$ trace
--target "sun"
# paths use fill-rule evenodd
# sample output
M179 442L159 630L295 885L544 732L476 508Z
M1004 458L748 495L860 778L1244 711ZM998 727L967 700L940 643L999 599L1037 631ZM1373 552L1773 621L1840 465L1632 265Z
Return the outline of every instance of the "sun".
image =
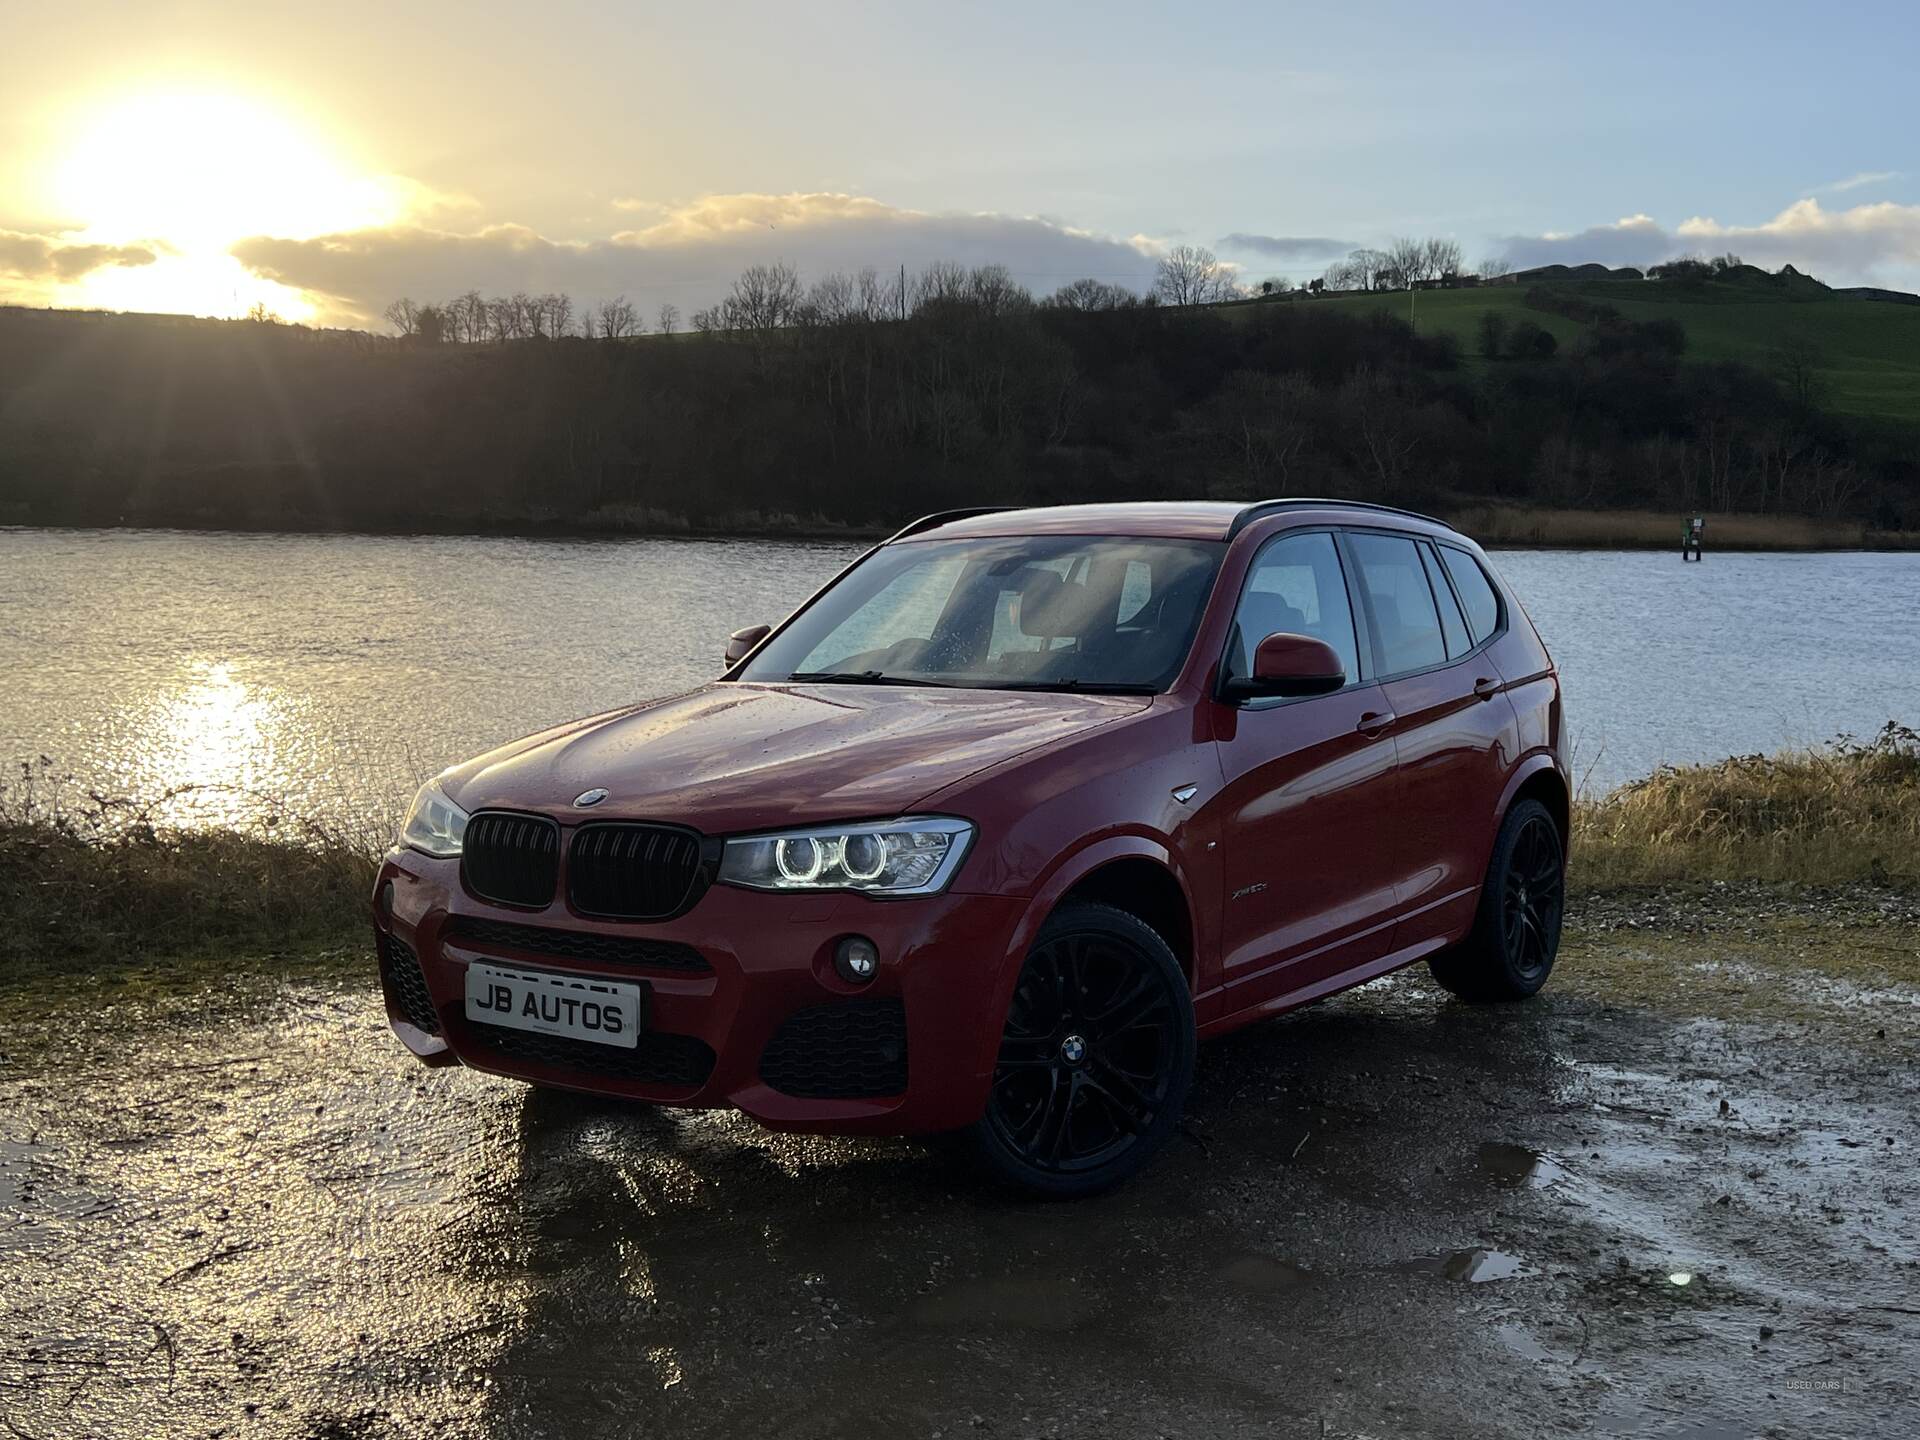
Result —
M49 191L55 209L80 224L77 240L120 245L141 244L157 252L154 264L97 269L71 286L77 303L234 316L261 302L293 319L312 309L299 293L251 274L227 252L236 241L256 234L295 239L392 222L402 208L399 188L383 177L358 173L323 136L270 105L233 92L156 92L118 98L85 111L52 164Z

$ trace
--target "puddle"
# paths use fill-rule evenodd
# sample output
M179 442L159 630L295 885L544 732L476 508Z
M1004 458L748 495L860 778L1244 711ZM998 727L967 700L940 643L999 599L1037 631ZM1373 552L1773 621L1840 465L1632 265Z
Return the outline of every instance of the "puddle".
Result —
M1516 1144L1491 1142L1480 1145L1477 1154L1478 1167L1499 1185L1508 1188L1543 1189L1567 1178L1568 1171L1547 1153Z
M1517 1277L1532 1273L1519 1257L1498 1250L1476 1247L1441 1255L1421 1257L1403 1263L1399 1268L1409 1272L1439 1274L1450 1280L1472 1283L1483 1283Z
M1298 1289L1310 1283L1312 1273L1291 1262L1258 1252L1248 1252L1229 1261L1216 1271L1217 1278L1242 1289L1258 1293L1276 1293Z
M1495 1335L1502 1345L1517 1356L1532 1362L1548 1362L1555 1358L1552 1353L1539 1343L1527 1329L1519 1324L1510 1322L1495 1326Z

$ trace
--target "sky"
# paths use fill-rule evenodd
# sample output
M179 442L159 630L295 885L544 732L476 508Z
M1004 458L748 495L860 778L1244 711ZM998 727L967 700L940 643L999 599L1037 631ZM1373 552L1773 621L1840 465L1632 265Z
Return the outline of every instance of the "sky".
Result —
M1912 102L1920 9L1909 0L1803 5L1410 5L943 3L486 3L482 0L337 0L327 5L216 1L0 3L0 302L235 315L259 303L291 320L374 327L390 299L562 290L587 303L624 293L645 316L712 303L745 264L784 258L810 279L836 269L1000 262L1039 293L1085 275L1145 289L1158 254L1179 243L1207 246L1250 278L1315 276L1348 249L1407 235L1455 238L1469 259L1646 265L1677 254L1733 252L1772 269L1788 262L1831 283L1920 289L1920 125Z

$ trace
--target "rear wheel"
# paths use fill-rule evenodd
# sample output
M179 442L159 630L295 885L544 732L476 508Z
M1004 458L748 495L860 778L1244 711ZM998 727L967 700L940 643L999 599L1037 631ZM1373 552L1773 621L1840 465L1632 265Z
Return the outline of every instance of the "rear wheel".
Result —
M998 1177L1035 1193L1064 1198L1094 1194L1134 1174L1168 1138L1178 1121L1193 1073L1196 1045L1191 997L1185 977L1164 939L1140 919L1104 904L1067 905L1048 920L1024 964L1010 1005L986 1111L973 1130L976 1147Z
M1561 934L1565 897L1565 852L1559 827L1543 803L1529 799L1514 805L1501 825L1473 930L1465 942L1432 958L1429 966L1437 982L1459 998L1477 1003L1529 998L1543 986L1553 967Z

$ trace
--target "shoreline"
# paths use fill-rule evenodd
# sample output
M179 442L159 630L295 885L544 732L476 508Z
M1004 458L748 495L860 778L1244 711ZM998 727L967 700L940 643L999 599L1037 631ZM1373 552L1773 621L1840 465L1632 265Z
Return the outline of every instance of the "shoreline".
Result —
M384 526L362 525L153 522L50 522L0 518L0 535L12 531L135 532L265 536L332 536L401 539L467 538L597 542L626 540L876 542L894 533L900 525L839 523L818 518L748 513L715 525L692 525L657 516L554 520L527 518ZM1552 550L1677 551L1683 517L1662 512L1530 508L1516 505L1478 504L1440 509L1440 517L1490 550ZM1706 553L1902 553L1920 551L1920 531L1875 531L1863 523L1766 514L1706 514Z

